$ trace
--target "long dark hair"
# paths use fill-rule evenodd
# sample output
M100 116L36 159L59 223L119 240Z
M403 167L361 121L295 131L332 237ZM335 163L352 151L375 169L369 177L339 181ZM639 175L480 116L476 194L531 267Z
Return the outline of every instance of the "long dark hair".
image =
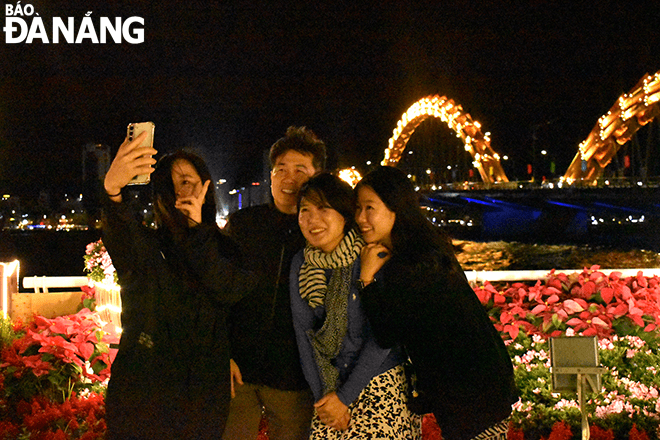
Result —
M176 234L181 232L188 228L188 218L175 207L176 197L172 176L172 168L175 161L180 160L186 160L195 168L201 179L202 183L208 180L212 180L211 174L204 160L194 153L184 150L180 150L164 156L159 160L152 176L153 204L157 227L166 227L171 233ZM212 182L208 188L202 208L202 224L216 224L216 205L214 189Z
M344 233L346 233L355 226L355 205L353 195L353 191L350 185L339 178L329 173L321 173L309 179L301 188L298 195L298 211L300 208L300 203L303 197L316 206L322 206L327 205L341 214L345 221Z
M381 166L367 174L356 186L355 191L356 196L359 188L368 187L372 189L389 209L395 213L395 221L391 232L392 250L394 255L398 255L407 260L417 262L429 257L429 253L437 253L442 256L451 255L453 258L453 250L449 237L430 222L422 212L420 207L419 196L408 177L399 169L386 166Z

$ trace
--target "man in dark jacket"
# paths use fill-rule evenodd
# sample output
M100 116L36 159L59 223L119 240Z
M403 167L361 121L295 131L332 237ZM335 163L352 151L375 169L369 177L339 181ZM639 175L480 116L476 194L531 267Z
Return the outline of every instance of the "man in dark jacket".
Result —
M300 188L311 176L325 169L325 145L309 130L303 127L290 127L284 136L272 146L270 152L272 203L243 209L230 216L225 230L240 246L247 267L267 280L264 289L243 299L231 310L230 327L232 386L233 398L223 440L251 440L257 437L259 424L263 410L268 419L270 440L307 439L313 411L313 400L301 369L292 320L289 296L289 270L292 257L306 244L297 223L297 195Z

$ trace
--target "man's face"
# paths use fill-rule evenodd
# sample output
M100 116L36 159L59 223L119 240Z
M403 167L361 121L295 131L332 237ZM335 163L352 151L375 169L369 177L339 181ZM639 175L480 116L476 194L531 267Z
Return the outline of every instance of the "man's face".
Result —
M303 184L317 172L312 163L313 157L311 154L303 154L293 150L288 150L277 158L274 167L271 172L271 191L275 205L279 211L289 214L297 214L297 200L298 192Z

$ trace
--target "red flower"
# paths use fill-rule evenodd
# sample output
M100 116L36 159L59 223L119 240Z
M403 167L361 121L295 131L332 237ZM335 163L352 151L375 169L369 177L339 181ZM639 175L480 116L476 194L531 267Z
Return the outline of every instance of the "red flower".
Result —
M81 301L83 301L87 299L94 299L96 294L95 289L96 291L95 286L91 285L93 286L81 286L81 289L83 293L81 297Z
M0 421L0 438L5 439L13 438L17 438L19 434L19 426L15 425L9 421Z
M551 432L547 440L569 440L572 436L572 432L569 425L564 421L559 421L554 424Z
M12 331L16 333L22 330L24 326L24 324L20 318L16 318L12 323Z
M438 425L435 416L432 414L427 414L423 416L422 423L422 434L424 440L442 440L441 428Z
M629 440L649 440L649 435L644 431L637 428L636 424L633 424L633 426L629 433Z
M512 422L510 422L509 425L509 429L507 433L507 440L524 440L524 433L522 430L514 428Z
M38 377L49 373L53 368L49 362L43 361L41 355L35 355L31 356L23 356L21 359L26 367L31 368L34 375Z
M612 429L606 430L594 425L590 427L590 440L614 440L614 434Z
M614 297L614 289L610 287L603 287L600 291L601 297L605 304L609 304L612 300Z

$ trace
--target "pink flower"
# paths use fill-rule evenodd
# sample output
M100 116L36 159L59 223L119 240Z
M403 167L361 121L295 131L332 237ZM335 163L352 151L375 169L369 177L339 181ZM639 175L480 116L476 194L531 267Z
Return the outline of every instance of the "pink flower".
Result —
M579 404L574 400L570 400L564 399L561 400L555 404L555 409L556 409L579 408Z
M564 308L569 314L578 313L584 310L583 306L575 300L569 300L571 299L564 301L563 306Z

